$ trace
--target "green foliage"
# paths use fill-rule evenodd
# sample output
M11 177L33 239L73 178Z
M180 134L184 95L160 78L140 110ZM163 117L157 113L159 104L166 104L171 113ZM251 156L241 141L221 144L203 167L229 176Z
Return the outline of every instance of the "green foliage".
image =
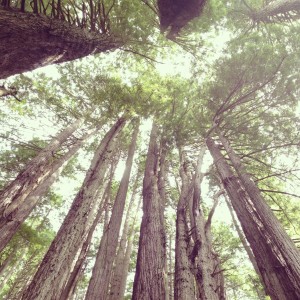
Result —
M280 24L256 25L249 17L249 10L244 1L227 2L216 0L208 1L201 17L192 21L181 32L175 43L169 41L159 32L158 17L146 4L150 3L155 10L155 2L125 1L104 1L106 11L114 3L109 14L109 33L122 38L124 44L121 50L111 54L107 53L67 64L58 68L57 75L35 74L22 75L13 79L22 103L11 99L1 106L0 115L6 125L1 134L4 142L0 153L1 187L15 176L48 142L34 134L34 139L24 137L19 129L19 123L27 123L29 119L50 121L48 127L62 128L76 118L83 117L85 121L83 128L97 128L103 125L92 142L82 147L80 154L69 161L61 176L76 179L79 173L86 173L88 163L101 139L115 120L124 114L131 120L138 117L142 123L152 121L159 125L161 136L168 148L165 223L167 235L175 237L175 210L179 197L180 179L177 187L174 178L178 179L179 164L177 146L187 147L195 158L202 142L216 120L261 190L267 190L263 195L287 231L294 239L299 240L299 202L296 197L284 192L299 193L298 153L300 124L298 99L300 82L299 71L299 23L284 27ZM20 266L13 271L0 296L14 290L14 284L23 276L33 274L55 234L52 229L53 223L48 214L53 210L58 214L65 213L65 196L58 194L54 187L46 195L0 256L1 263L12 254L10 266L14 267L19 261ZM237 235L229 224L215 222L213 226L214 249L221 259L225 277L227 294L230 299L260 299L261 285L248 260ZM191 70L186 74L162 72L153 60L162 61L169 59L173 65L182 60L191 60ZM125 299L129 299L132 288L138 247L138 235L134 235L134 244ZM125 157L130 141L133 124L129 124L124 130L118 141L119 152ZM90 251L86 273L79 282L78 289L82 294L88 283L92 260L96 254L95 242ZM141 136L139 141L140 151L136 168L143 170L147 137ZM210 196L219 184L215 171L211 170L207 182ZM120 182L113 180L111 190L111 200L115 197ZM258 10L263 6L263 1L251 1L251 9ZM206 215L210 206L205 199L202 208ZM227 44L220 41L223 34L228 35L230 40ZM65 144L56 155L62 154L68 148ZM140 174L139 189L141 189L143 176ZM140 224L134 224L134 228L137 232ZM17 141L11 140L16 133L18 137ZM22 266L29 274L22 273ZM40 127L37 123L32 131ZM81 132L74 135L79 138ZM216 49L219 42L221 49ZM210 135L216 136L213 130ZM179 58L185 53L184 59Z

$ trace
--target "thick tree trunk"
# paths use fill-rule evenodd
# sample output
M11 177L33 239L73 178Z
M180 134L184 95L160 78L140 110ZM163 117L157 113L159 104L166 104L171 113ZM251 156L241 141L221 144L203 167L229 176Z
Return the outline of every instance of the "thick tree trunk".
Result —
M295 300L300 298L300 259L299 252L290 239L286 234L271 210L260 196L257 187L253 188L254 183L244 172L240 170L241 167L234 162L235 167L239 173L239 179L234 175L220 151L212 139L208 137L207 145L214 159L219 174L223 184L231 200L232 204L241 224L246 237L251 247L268 293L272 299L279 300ZM233 154L231 151L231 158Z
M70 159L80 148L86 139L90 137L92 133L89 133L79 140L71 147L69 151L53 163L48 174L42 182L38 185L36 189L31 192L22 203L17 206L9 215L0 219L0 251L6 246L12 237L37 204L39 200L43 197L51 186L59 176L61 172Z
M95 154L82 186L75 198L70 210L65 219L33 279L27 290L23 295L22 300L39 300L37 299L50 300L59 299L67 281L74 262L91 228L98 209L99 202L99 198L95 197L99 188L103 182L109 161L113 154L115 145L114 143L117 136L125 124L125 120L122 116L113 126L104 137Z
M121 42L112 36L105 34L90 32L86 29L80 28L58 19L52 19L45 16L31 13L23 13L19 11L7 10L0 7L0 51L1 55L0 68L0 79L16 74L36 69L43 66L70 61L89 55L116 49L121 46Z
M192 267L189 258L189 230L187 225L187 221L188 205L192 196L192 192L189 180L187 173L186 165L184 157L183 158L184 153L180 153L181 166L180 167L180 175L182 183L181 188L180 198L177 206L176 229L175 252L175 264L174 287L174 300L186 300L195 299L195 292L194 276L191 270Z
M159 154L157 141L158 133L158 126L154 123L152 128L149 145L145 169L143 185L143 214L140 232L139 246L134 283L132 300L142 300L158 299L163 300L167 299L165 281L166 249L165 230L161 221L161 201L158 190L158 158Z
M79 119L61 132L55 137L51 141L35 158L33 158L14 180L0 192L0 224L4 223L10 219L10 214L14 212L23 203L27 196L37 188L47 177L53 164L54 154L65 141L72 135L75 130L79 128L83 121Z
M276 1L272 1L265 6L260 10L258 11L252 11L251 10L250 15L253 20L257 22L263 22L268 23L276 21L283 21L295 19L299 19L300 17L300 0L274 0Z
M245 170L239 157L234 151L225 137L220 132L219 137L238 175L242 185L248 194L255 209L258 213L260 221L263 225L265 238L269 239L268 245L274 256L274 262L272 268L276 267L276 276L281 284L281 288L274 288L272 283L268 274L262 274L266 282L268 280L267 289L273 290L271 295L276 293L277 297L280 290L281 292L287 296L294 294L300 299L300 255L299 251L274 214L261 195L260 191L250 176ZM290 291L294 289L294 293ZM289 299L293 299L291 296Z
M102 215L108 199L106 194L110 193L114 173L118 162L117 160L113 160L111 164L111 168L109 177L108 182L103 185L103 187L98 190L95 198L102 197L102 200L100 205L96 216L91 227L87 237L83 244L72 271L71 272L67 282L60 296L60 300L67 300L73 299L76 289L78 283L84 271L85 266L85 262L91 243L95 229Z
M113 275L110 284L110 293L109 300L122 300L124 297L127 276L129 265L129 260L127 265L127 257L129 254L129 259L132 250L132 245L134 232L133 228L135 221L135 217L129 233L129 219L132 212L133 203L134 203L136 196L138 185L140 173L138 170L136 177L130 201L128 207L123 228L122 236L120 241L118 250L114 265ZM139 210L139 206L138 204L137 210Z
M129 147L125 170L122 178L119 187L113 207L111 217L109 223L102 236L91 278L85 299L87 300L100 299L106 300L109 295L109 285L111 278L114 261L118 244L119 233L121 225L128 188L133 160L139 128L139 124L136 124L132 137L132 141Z

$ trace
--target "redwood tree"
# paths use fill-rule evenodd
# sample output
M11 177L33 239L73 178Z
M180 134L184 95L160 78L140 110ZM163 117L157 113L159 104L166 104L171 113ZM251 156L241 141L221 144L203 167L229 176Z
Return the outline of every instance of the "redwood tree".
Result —
M97 192L103 182L109 161L114 152L116 137L125 125L126 119L122 116L105 135L97 149L81 188L77 194L67 215L32 281L23 295L21 299L59 299L70 274L73 265L76 261L76 257L80 252L96 216L99 202L99 197L97 197Z
M212 138L207 138L207 145L212 155L223 184L230 198L233 207L239 219L246 237L251 247L268 293L272 299L278 300L299 299L300 295L300 269L299 252L278 221L271 210L262 198L252 179L243 171L243 167L226 140L222 137L222 142L225 147L230 159L236 169L237 177L232 171L221 152L219 148L215 143Z
M70 61L89 55L116 49L122 45L121 41L106 32L99 30L90 31L90 28L82 28L79 24L75 25L72 21L67 18L50 17L40 12L24 12L21 8L13 9L6 7L0 6L0 41L1 39L0 52L2 58L0 64L0 79L16 74L32 70L43 66Z
M69 160L80 148L83 144L86 139L91 136L92 132L84 134L86 135L83 138L79 139L71 146L67 152L51 164L50 170L45 177L45 179L40 181L38 186L33 191L29 193L27 197L13 209L8 216L4 215L0 220L0 251L4 248L21 225L35 207L40 199L43 197L58 177Z
M83 122L83 119L79 119L67 127L51 140L50 143L31 160L29 162L13 181L8 184L0 193L0 209L1 227L12 217L16 209L23 205L24 201L29 194L35 190L38 186L44 182L51 171L53 164L55 163L54 156L56 152L65 141L72 135L74 131L78 129Z
M90 300L98 298L103 300L108 299L109 293L109 285L112 274L113 265L118 244L119 233L121 226L129 183L134 154L136 146L137 137L139 129L139 121L135 126L132 136L132 140L128 152L125 170L122 178L119 187L115 200L112 211L109 223L102 236L91 278L85 299Z
M158 189L158 180L159 172L158 165L159 153L158 140L159 130L157 125L154 121L151 133L145 169L143 185L143 215L140 230L140 234L138 254L137 260L132 299L134 300L143 299L167 299L165 278L166 256L166 249L165 230L162 221L163 210L161 208L162 199L160 197Z

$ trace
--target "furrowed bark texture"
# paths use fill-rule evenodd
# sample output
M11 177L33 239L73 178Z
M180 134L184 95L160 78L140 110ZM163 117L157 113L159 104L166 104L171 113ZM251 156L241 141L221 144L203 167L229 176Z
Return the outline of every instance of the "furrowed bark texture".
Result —
M68 23L57 19L52 19L45 16L31 13L26 13L10 10L6 10L0 7L0 51L1 55L0 68L0 79L16 74L36 69L43 66L70 61L90 55L115 49L121 46L121 42L115 38L106 34L89 32L88 30L79 28Z
M95 154L82 186L75 198L71 207L65 219L32 281L27 290L23 295L22 300L36 300L40 299L47 300L58 300L70 275L73 263L76 259L89 232L97 213L100 200L96 196L100 186L103 182L109 161L113 154L115 139L125 124L125 118L120 118L106 134L100 144Z
M200 205L202 201L201 196L201 185L204 175L201 171L201 169L205 152L205 147L202 147L198 160L195 172L194 181L194 190L191 216L192 224L192 236L194 240L194 247L190 256L195 272L195 276L198 288L199 299L204 300L220 300L225 299L224 290L224 286L222 286L223 279L223 275L220 271L220 267L213 251L212 240L210 227L212 215L215 207L215 205L206 221Z
M264 282L253 253L250 247L247 242L245 237L237 221L235 215L234 217L233 209L227 197L225 197L226 203L230 213L234 227L238 235L247 254L249 259L251 262L255 271L260 279L262 285L265 290ZM264 290L263 289L260 291L258 291L260 299L265 299L265 297L266 295Z
M87 138L90 137L91 133L86 135L83 139L78 140L70 149L70 150L55 162L51 165L50 170L44 181L39 184L36 189L31 192L22 203L11 212L8 217L0 219L0 251L5 247L21 225L29 215L33 209L34 209L38 202L46 193L51 186L59 176L65 166L73 155L75 155L82 145Z
M72 293L75 289L80 275L90 246L94 231L98 223L103 212L103 209L99 209L88 234L86 239L83 244L78 257L77 260L64 289L60 297L60 300L64 300L69 299Z
M131 143L129 149L125 168L114 203L110 220L108 226L102 236L94 267L92 272L92 276L90 281L85 299L87 300L100 299L106 300L109 296L109 285L111 278L114 261L118 244L119 233L121 226L125 203L129 184L130 176L136 144L139 128L139 124L137 124L134 130Z
M114 160L111 162L110 173L105 183L104 182L103 187L98 190L95 197L96 199L102 196L102 200L92 226L85 241L84 242L82 248L80 249L80 253L71 272L67 282L60 296L60 300L72 299L75 293L78 281L79 281L84 271L85 267L85 262L90 246L93 235L96 227L100 219L103 214L104 208L107 204L108 199L107 194L110 193L114 173L117 166L118 160Z
M174 287L174 300L184 300L195 299L195 291L194 276L191 270L191 264L189 258L189 229L187 225L187 217L189 200L192 196L189 179L187 173L186 165L183 157L182 152L180 156L181 160L180 173L182 183L181 188L180 198L177 206L176 229L175 254L175 264Z
M166 244L163 224L161 222L161 201L158 190L158 159L159 153L157 141L158 133L157 125L154 123L152 128L149 145L145 169L143 185L143 214L140 232L139 246L134 283L132 300L138 300L159 299L163 300L167 299L165 281L166 249Z
M31 193L41 184L46 180L54 163L54 154L65 141L73 134L75 130L79 128L83 121L79 119L61 132L55 137L51 141L36 157L31 160L19 175L0 192L0 230L11 219L13 219L17 209L21 207L28 196Z
M250 245L257 262L258 267L263 278L268 294L272 299L279 300L295 300L300 298L300 275L299 252L282 228L278 221L262 198L259 198L257 187L253 188L254 182L236 166L235 166L239 173L239 178L234 175L214 141L210 138L207 138L207 145L212 155L223 184L231 200L232 205L239 219L246 237Z

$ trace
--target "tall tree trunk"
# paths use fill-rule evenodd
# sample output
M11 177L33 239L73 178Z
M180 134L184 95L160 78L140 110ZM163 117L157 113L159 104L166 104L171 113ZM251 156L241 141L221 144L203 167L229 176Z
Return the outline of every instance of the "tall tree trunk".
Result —
M173 239L173 235L169 234L168 254L167 256L168 258L168 281L169 289L168 287L169 293L169 300L173 300L174 298L174 266L175 268L173 261L174 261L172 245Z
M158 191L160 198L160 206L161 204L160 213L160 217L161 223L163 228L165 228L165 219L164 215L166 204L166 180L167 164L166 160L167 152L167 140L163 137L160 142L159 149L159 161L158 182ZM166 298L167 300L170 290L169 292L168 273L168 263L167 259L165 259L164 276L165 284ZM164 234L164 236L162 237L165 242L166 246L165 247L165 257L167 257L167 239L166 232L164 231L160 234Z
M31 283L21 299L26 300L35 300L39 299L48 300L59 299L63 289L68 279L74 259L79 252L91 228L98 209L99 202L99 198L95 197L99 188L103 182L109 161L113 155L115 143L115 139L125 124L125 118L121 117L106 134L97 149L80 191L78 192L68 213L54 240L51 245Z
M139 122L135 127L133 132L132 139L128 152L124 173L120 183L113 207L110 221L102 236L94 267L92 272L92 276L90 281L85 299L87 300L100 299L106 300L109 295L109 285L111 278L114 261L118 244L119 233L121 225L129 183L133 160L139 128Z
M143 185L143 214L140 232L139 245L132 299L134 300L145 299L143 300L158 299L163 300L167 299L165 283L166 248L165 234L165 230L161 221L161 201L158 190L158 158L159 152L157 140L158 134L158 129L157 124L153 123L150 139L146 163Z
M116 49L122 45L121 41L115 38L111 35L93 32L89 32L88 30L72 25L65 21L36 14L4 9L0 7L0 38L1 42L0 47L1 58L0 67L0 79L16 74L36 69L43 66L70 61L89 55Z
M212 216L214 211L215 205L211 211L206 222L201 206L202 201L201 196L201 186L204 176L201 172L201 168L203 163L203 158L206 150L204 146L200 149L200 153L195 171L194 182L194 189L191 217L192 222L191 223L192 227L191 229L194 242L194 247L190 255L190 258L194 267L196 280L197 283L199 299L204 300L218 300L225 299L225 295L222 294L223 289L220 285L220 281L219 279L222 273L216 273L217 267L215 257L213 250L210 226Z
M31 160L19 174L16 179L7 185L0 193L0 225L4 219L4 224L9 216L17 207L19 207L30 193L36 189L38 185L42 183L47 177L51 169L55 153L59 148L73 133L77 129L78 129L83 122L83 120L79 119L66 128L50 141L49 145L44 148L36 157Z
M110 192L113 179L113 175L114 175L118 160L113 160L111 164L110 173L108 180L108 182L104 184L103 188L101 188L97 191L96 198L102 197L102 201L99 208L96 216L91 227L87 237L83 244L72 271L64 288L60 297L60 300L72 299L76 289L79 280L83 273L84 269L85 262L91 243L92 238L96 227L103 213L105 207L109 198L107 196Z
M231 200L232 204L241 224L246 237L252 249L269 295L272 299L281 300L295 300L300 298L300 275L299 252L290 239L286 234L271 210L260 196L254 183L247 174L240 170L241 166L237 163L232 151L230 155L239 176L238 178L234 175L220 151L218 147L211 138L207 138L207 145L212 155L223 184Z
M90 137L93 132L90 132L81 139L76 142L70 149L70 150L61 157L51 165L50 170L44 180L40 182L36 189L31 192L18 207L10 211L9 215L4 217L0 218L0 251L6 246L15 233L31 212L35 207L40 199L45 195L48 190L58 177L71 157L75 155L78 150L79 150L86 139Z
M133 224L129 233L129 221L134 201L135 200L138 186L140 173L138 169L135 181L127 211L123 228L122 236L120 241L118 250L114 265L113 275L110 284L110 293L109 300L122 300L124 297L124 295L126 284L127 275L129 266L129 260L127 266L127 260L126 258L128 254L130 258L130 255L132 250L130 244L132 244L132 240L133 240L132 236L134 235L133 228ZM139 210L139 206L138 204L137 210Z
M73 269L63 290L59 299L64 300L69 299L72 293L75 289L85 261L87 255L89 250L94 231L98 223L103 212L103 206L101 210L101 208L99 209L84 243L83 244Z
M180 167L181 187L181 191L179 201L177 206L176 227L175 254L175 264L174 287L174 300L186 300L195 299L195 289L194 278L193 274L191 270L191 264L189 258L189 239L190 241L189 233L189 229L187 225L187 219L188 207L190 200L192 196L192 187L189 179L186 162L185 163L184 153L180 150L180 159L181 163Z
M225 195L225 200L231 216L234 227L237 233L246 252L250 261L251 261L253 267L258 276L259 277L264 289L266 289L265 285L264 287L264 282L261 274L256 261L253 253L250 247L247 242L245 237L234 215L233 209L227 197ZM259 298L263 300L265 299L265 293L263 289L259 294Z
M131 257L134 238L135 234L136 234L135 227L135 218L132 224L131 229L128 235L127 236L127 241L126 250L124 254L122 262L119 269L119 274L120 274L119 278L118 293L114 295L117 296L114 298L108 298L111 300L116 299L120 300L124 299L124 296L126 288L126 284L129 266L132 259ZM139 210L139 206L138 204L137 210Z

